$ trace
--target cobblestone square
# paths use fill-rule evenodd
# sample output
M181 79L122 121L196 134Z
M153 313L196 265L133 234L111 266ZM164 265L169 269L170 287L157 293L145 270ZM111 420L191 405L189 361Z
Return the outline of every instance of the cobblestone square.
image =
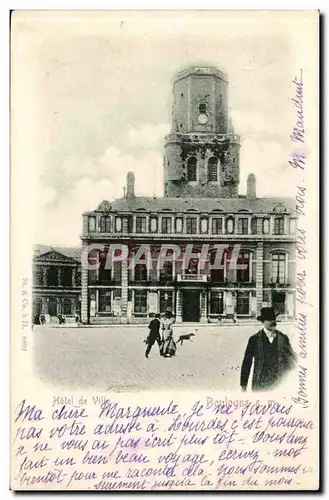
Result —
M170 390L239 390L240 367L249 336L255 333L261 328L260 324L238 326L199 326L193 341L185 341L183 345L178 345L176 356L172 358L160 358L157 344L152 348L149 359L145 358L145 339L148 332L147 326L119 326L88 328L36 326L34 330L34 368L38 377L53 387L65 389L92 389L102 391ZM193 332L195 328L183 324L174 326L174 338L177 339L179 335ZM279 329L290 336L293 348L296 348L294 341L292 324L280 324Z

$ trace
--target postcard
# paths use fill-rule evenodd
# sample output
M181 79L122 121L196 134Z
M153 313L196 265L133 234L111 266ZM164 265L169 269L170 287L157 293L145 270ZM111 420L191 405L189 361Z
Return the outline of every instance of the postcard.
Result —
M13 11L11 22L11 489L17 491L245 491L318 490L320 482L319 445L319 129L319 11L36 11Z

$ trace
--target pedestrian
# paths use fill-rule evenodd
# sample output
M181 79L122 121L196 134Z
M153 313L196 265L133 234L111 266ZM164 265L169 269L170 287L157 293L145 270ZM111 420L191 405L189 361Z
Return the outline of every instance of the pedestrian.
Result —
M153 347L154 343L157 342L159 346L159 350L161 355L161 347L162 343L160 333L160 325L161 327L160 318L160 314L155 314L155 316L151 321L148 327L149 329L149 334L146 340L147 346L145 354L145 357L148 358L152 347Z
M162 335L163 339L162 348L162 355L165 357L170 357L174 356L177 348L176 344L173 339L173 326L174 320L171 311L166 311L165 316L162 322Z
M254 360L254 366L252 382L252 391L265 390L269 390L279 383L283 376L295 366L295 355L290 344L288 336L284 334L276 329L277 323L275 311L273 307L265 307L261 309L261 314L256 319L263 323L263 328L255 334L249 338L249 340L242 363L240 383L242 390L245 391L247 387L252 363Z

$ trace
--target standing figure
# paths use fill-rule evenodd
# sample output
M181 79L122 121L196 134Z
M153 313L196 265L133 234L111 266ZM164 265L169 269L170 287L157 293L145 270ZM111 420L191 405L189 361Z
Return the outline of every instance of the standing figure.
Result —
M166 311L165 316L162 322L162 335L163 339L162 350L162 355L165 357L172 357L175 353L177 348L176 344L173 339L173 324L174 322L171 311Z
M252 384L252 391L263 390L268 390L277 384L286 373L294 367L295 363L295 355L291 347L288 336L276 330L276 315L273 307L265 307L261 309L261 314L256 320L263 322L263 329L250 337L245 353L241 369L241 373L240 384L243 391L247 388L252 362L254 359L254 366Z
M148 328L150 329L149 334L146 340L147 346L145 354L146 358L148 358L150 353L151 349L155 342L157 342L159 346L160 353L161 355L161 347L162 341L161 343L160 328L160 314L156 314L155 317L151 321Z

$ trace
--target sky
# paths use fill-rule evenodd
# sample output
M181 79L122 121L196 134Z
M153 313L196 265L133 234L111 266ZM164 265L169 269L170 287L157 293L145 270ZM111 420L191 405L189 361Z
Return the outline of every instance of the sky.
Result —
M163 156L164 136L171 130L172 78L176 72L190 65L210 65L226 71L229 79L229 113L242 141L240 157L240 194L245 194L247 175L254 172L257 179L257 196L293 196L294 172L288 164L292 147L290 137L294 117L291 99L295 92L292 80L298 72L293 62L293 44L284 16L228 15L219 12L215 15L183 15L164 13L138 15L114 13L81 15L69 13L48 14L30 15L18 19L12 50L13 65L12 74L13 84L17 83L17 94L26 96L18 114L27 120L25 141L30 142L33 152L27 161L36 184L31 199L35 215L32 222L35 243L51 245L79 245L83 212L97 207L102 200L113 200L122 196L128 170L136 174L136 195L163 196ZM13 106L20 101L13 91Z

